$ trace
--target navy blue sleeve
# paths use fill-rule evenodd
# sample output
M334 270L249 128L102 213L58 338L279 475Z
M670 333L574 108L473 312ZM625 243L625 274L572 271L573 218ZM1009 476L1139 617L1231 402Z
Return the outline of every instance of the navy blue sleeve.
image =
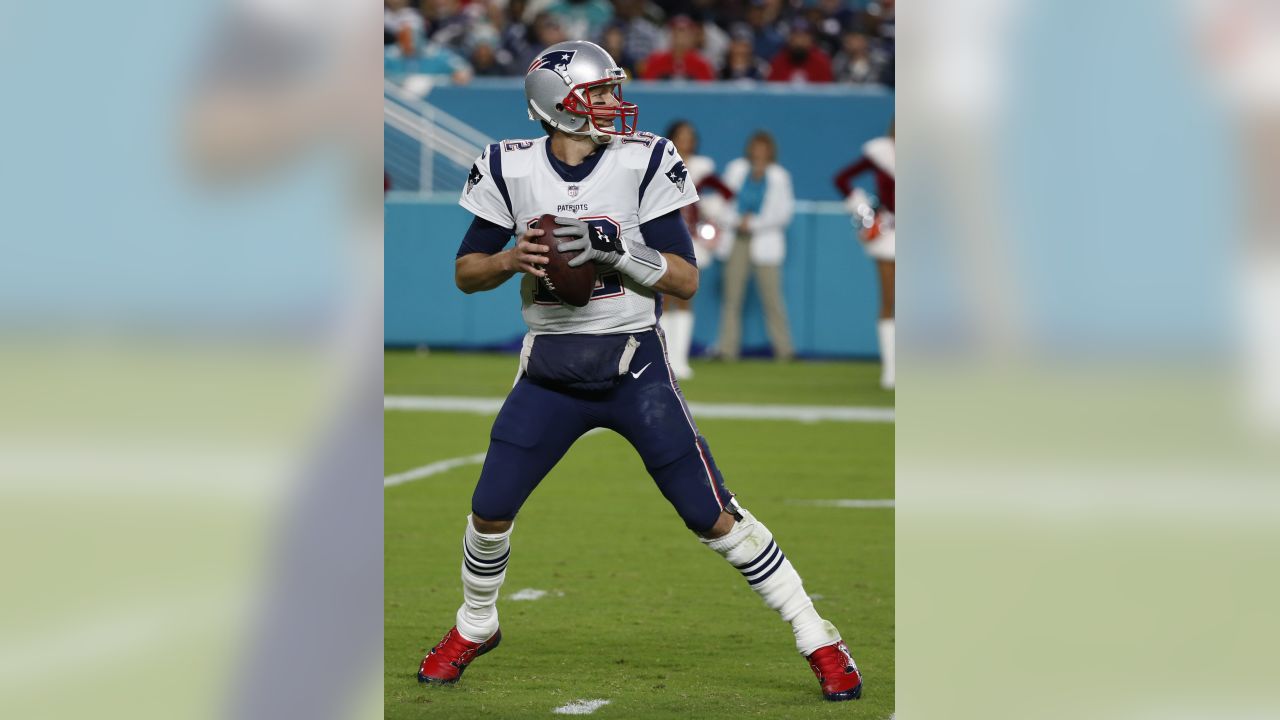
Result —
M640 225L640 230L645 244L659 252L675 254L683 258L696 267L696 261L692 240L685 222L678 208Z
M503 249L513 234L512 229L503 227L477 216L473 220L460 246L456 257L474 253L495 254Z

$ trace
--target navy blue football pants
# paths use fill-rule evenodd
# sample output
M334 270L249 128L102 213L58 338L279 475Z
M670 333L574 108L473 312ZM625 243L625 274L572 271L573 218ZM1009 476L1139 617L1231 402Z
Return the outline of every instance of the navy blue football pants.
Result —
M486 520L512 520L534 489L580 436L594 428L610 428L633 444L657 486L691 530L703 533L712 527L731 498L704 438L700 435L667 362L663 341L657 330L634 334L639 343L628 372L613 388L599 392L581 392L552 389L521 377L507 398L493 425L489 448L472 501L473 515Z

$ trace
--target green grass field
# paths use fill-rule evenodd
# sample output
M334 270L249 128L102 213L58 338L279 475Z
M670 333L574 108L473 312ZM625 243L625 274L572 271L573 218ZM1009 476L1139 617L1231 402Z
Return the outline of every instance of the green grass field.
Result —
M762 603L732 567L697 541L658 492L629 444L610 431L582 437L522 508L512 540L512 556L499 605L504 637L501 647L476 661L455 687L422 687L415 681L419 660L452 624L461 596L459 543L479 465L470 464L385 490L385 718L547 718L553 709L579 699L608 699L593 718L728 718L889 717L894 711L894 510L806 506L804 500L893 498L893 424L715 419L699 421L731 491L770 528L802 576L819 612L840 628L866 678L862 701L825 703L806 662L795 652L789 627ZM731 365L695 363L696 377L682 386L691 402L892 406L894 396L877 388L878 366L865 363L801 363L782 365L761 361ZM502 397L510 386L516 364L513 356L391 352L385 362L386 394ZM385 456L388 475L485 450L492 417L478 414L388 411L385 420ZM529 587L548 593L538 600L513 601L508 596Z

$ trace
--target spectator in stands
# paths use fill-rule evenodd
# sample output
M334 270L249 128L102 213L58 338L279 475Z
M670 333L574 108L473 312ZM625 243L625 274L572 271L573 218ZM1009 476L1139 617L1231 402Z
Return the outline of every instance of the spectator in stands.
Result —
M881 82L884 69L879 59L873 52L870 37L857 31L851 31L844 34L842 49L833 60L833 70L836 81L857 84L877 84Z
M598 38L606 25L612 20L614 13L613 5L606 0L557 0L546 8L545 12L557 20L569 38L578 39L591 39Z
M407 0L384 0L384 45L395 44L399 46L401 56L413 55L417 47L423 40L424 19L417 9L408 6Z
M724 233L720 253L727 257L724 275L724 297L720 335L720 358L735 361L740 356L742 312L749 273L753 268L766 316L766 324L775 359L790 360L794 355L781 285L781 268L785 255L785 234L793 215L795 202L790 174L776 162L777 154L775 141L768 132L761 130L753 134L747 144L745 158L734 159L726 168L723 181L736 194L723 226L737 230Z
M768 65L754 54L754 44L750 27L740 26L733 33L723 69L720 74L721 79L728 80L764 80L769 70Z
M614 59L617 64L626 71L629 78L633 79L637 78L636 63L626 47L625 41L626 37L624 25L615 21L605 28L600 44Z
M441 45L474 62L478 74L521 75L539 49L571 37L590 38L602 44L633 77L743 80L765 79L795 82L840 82L894 85L894 0L611 0L384 0L384 39L388 73L411 72L428 55L433 73L448 56L429 44ZM671 26L669 36L659 25L665 12L679 27ZM644 65L650 59L665 58L647 74ZM753 59L744 50L744 37L751 43ZM839 56L838 68L831 68L831 57ZM697 58L682 62L689 51ZM692 28L691 37L684 37L685 28ZM702 66L710 65L710 78ZM498 42L489 40L496 31Z
M895 0L878 0L867 5L864 20L873 30L873 34L891 51L895 41L895 19L896 5Z
M732 0L728 2L721 0L689 0L688 9L678 12L674 12L670 14L687 14L708 23L713 23L722 28L727 29L734 21L741 21L744 4L743 0Z
M758 57L764 59L771 59L782 49L785 43L785 38L778 28L780 13L780 6L772 0L751 0L746 13L746 21L752 29L754 37L754 54Z
M841 48L843 36L847 30L855 28L857 24L857 15L849 6L847 0L818 0L807 9L805 17L813 28L816 45L830 56L838 52Z
M808 22L803 20L796 20L792 24L787 40L787 46L774 57L767 80L778 82L797 82L818 83L833 82L833 77L830 58L820 49L815 47L812 30Z
M523 75L537 55L542 49L563 41L567 40L568 36L555 18L545 13L536 16L532 24L533 42L528 45L527 55L513 57L513 71L517 74Z
M641 61L647 58L654 52L665 45L663 34L656 23L646 15L648 8L646 0L615 0L616 15L623 25L626 35L625 46L630 56ZM636 67L641 73L644 67Z
M447 76L455 84L467 84L472 78L472 70L467 60L446 46L432 41L428 41L416 49L415 53L409 57L402 57L398 46L390 46L387 52L387 60L398 60L403 72L427 75Z
M882 0L868 5L867 11L864 15L862 21L867 28L872 39L872 54L879 62L882 68L881 83L892 88L895 83L895 0Z
M472 16L462 11L459 0L424 0L422 6L427 23L427 35L429 40L455 50L462 51L472 23Z
M525 0L509 0L505 8L504 21L501 32L501 46L509 55L512 59L511 73L517 74L523 71L527 66L520 66L520 61L525 60L531 61L534 53L540 50L543 46L534 47L535 42L530 25L525 23L522 19L527 6Z
M478 77L493 76L502 76L511 74L511 58L509 53L501 47L498 35L492 27L486 24L474 30L469 43L470 47L469 59L474 75Z
M695 45L700 53L711 65L714 73L718 74L720 70L724 65L730 40L728 33L714 21L710 12L697 11L697 14L691 16L696 24Z
M695 46L697 29L695 23L686 16L681 15L673 18L670 23L671 35L671 50L655 52L645 60L642 75L643 79L650 80L677 79L708 81L715 79L715 74L709 62L696 51Z

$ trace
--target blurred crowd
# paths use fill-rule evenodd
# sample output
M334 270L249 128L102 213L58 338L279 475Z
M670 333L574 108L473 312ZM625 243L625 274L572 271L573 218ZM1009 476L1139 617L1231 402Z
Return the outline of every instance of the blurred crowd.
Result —
M895 0L419 0L384 0L384 45L387 71L450 75L456 83L483 76L523 76L537 51L567 39L590 39L605 48L632 78L659 80L837 83L892 87L894 83Z

